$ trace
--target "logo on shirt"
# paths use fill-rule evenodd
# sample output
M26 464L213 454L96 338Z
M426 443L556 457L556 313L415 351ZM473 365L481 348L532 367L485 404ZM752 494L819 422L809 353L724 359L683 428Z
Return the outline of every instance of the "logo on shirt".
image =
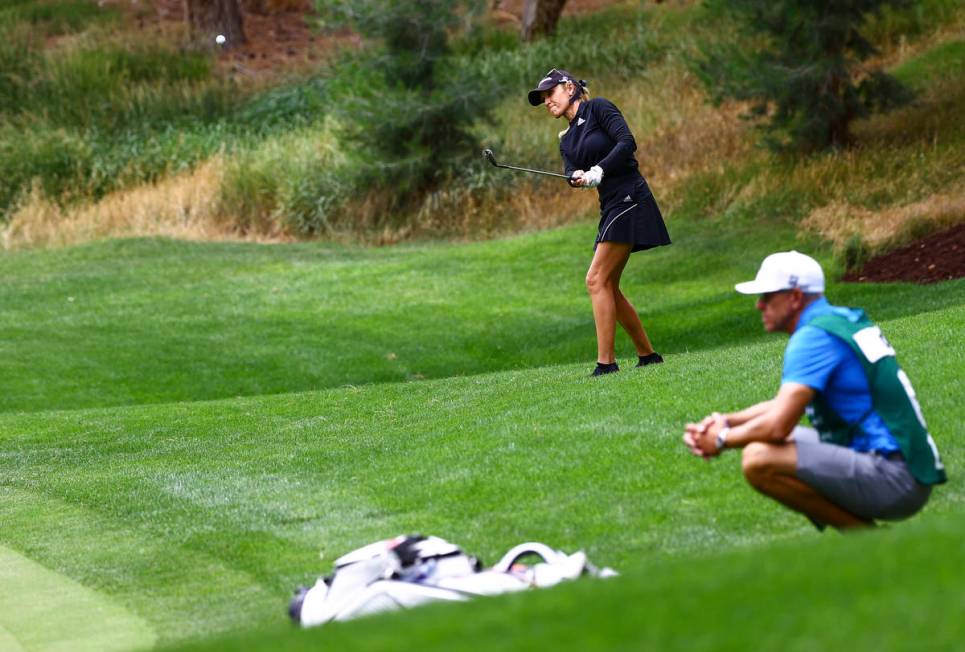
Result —
M585 119L581 118L578 118L577 125L577 126L581 126L585 121L586 123Z
M632 201L632 197L629 195L627 195L623 201L624 203Z

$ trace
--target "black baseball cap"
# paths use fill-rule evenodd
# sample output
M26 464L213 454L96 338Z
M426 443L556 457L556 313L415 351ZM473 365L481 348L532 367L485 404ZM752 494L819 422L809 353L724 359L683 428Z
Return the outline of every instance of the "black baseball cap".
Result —
M548 72L539 82L533 90L529 91L528 96L529 103L533 106L538 106L542 104L543 100L540 94L544 91L550 90L559 84L569 81L579 84L579 81L566 71L553 68Z

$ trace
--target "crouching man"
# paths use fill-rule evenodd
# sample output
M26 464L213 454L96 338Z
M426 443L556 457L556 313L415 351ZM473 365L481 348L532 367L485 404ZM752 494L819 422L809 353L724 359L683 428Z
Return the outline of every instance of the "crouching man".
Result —
M875 519L896 520L912 516L928 502L932 486L947 480L937 449L929 433L909 379L897 363L894 350L861 310L832 306L824 297L824 274L816 260L795 251L774 253L764 260L754 280L736 285L738 293L758 296L757 305L766 331L790 333L783 361L782 384L775 398L730 414L715 413L685 427L684 441L694 454L708 459L728 448L743 448L742 465L744 476L755 489L810 518L821 530L827 525L840 529L874 525ZM814 429L797 425L805 410Z

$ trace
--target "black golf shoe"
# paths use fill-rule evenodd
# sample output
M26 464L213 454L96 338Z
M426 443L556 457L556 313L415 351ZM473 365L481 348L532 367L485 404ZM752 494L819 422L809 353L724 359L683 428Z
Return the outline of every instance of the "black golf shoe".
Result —
M639 356L639 360L636 367L644 367L651 364L659 364L664 362L662 357L658 352L654 352L645 356Z
M600 376L612 373L618 372L619 368L617 362L606 364L598 362L596 367L591 375L593 377Z

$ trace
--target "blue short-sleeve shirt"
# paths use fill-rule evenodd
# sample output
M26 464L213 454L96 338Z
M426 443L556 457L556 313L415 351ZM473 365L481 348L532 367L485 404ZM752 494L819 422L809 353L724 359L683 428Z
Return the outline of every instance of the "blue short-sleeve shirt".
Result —
M785 352L781 384L791 382L806 385L823 395L833 410L849 424L861 423L849 447L859 452L878 451L884 454L900 451L900 447L879 415L873 410L869 385L861 363L856 354L846 342L822 329L807 324L818 316L841 311L852 312L846 308L833 306L822 297L809 305L801 314L797 328L791 336Z

